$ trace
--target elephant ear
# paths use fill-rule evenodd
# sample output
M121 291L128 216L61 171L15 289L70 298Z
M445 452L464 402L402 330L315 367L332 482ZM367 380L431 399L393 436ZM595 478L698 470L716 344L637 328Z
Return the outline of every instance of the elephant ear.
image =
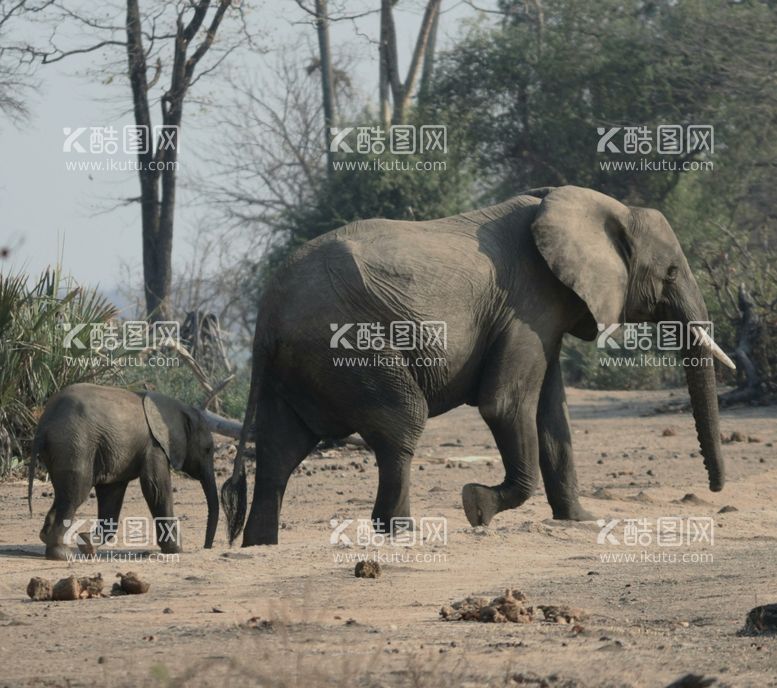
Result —
M592 190L573 186L555 188L543 198L532 226L535 244L555 276L584 302L588 310L586 317L571 331L575 335L592 341L597 335L597 323L608 325L621 321L627 293L629 249L626 233L630 220L630 209L613 198Z
M171 466L177 470L181 470L184 462L184 453L181 449L186 447L186 438L178 436L183 432L179 427L182 422L180 411L174 408L172 402L165 397L151 393L144 393L143 398L143 407L149 430L152 436L166 456Z

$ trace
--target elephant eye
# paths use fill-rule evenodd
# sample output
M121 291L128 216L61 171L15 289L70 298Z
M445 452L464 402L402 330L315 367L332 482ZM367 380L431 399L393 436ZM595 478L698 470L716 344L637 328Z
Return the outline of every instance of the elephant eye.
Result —
M676 279L678 272L678 267L675 265L671 265L668 270L666 278L670 281L674 281Z

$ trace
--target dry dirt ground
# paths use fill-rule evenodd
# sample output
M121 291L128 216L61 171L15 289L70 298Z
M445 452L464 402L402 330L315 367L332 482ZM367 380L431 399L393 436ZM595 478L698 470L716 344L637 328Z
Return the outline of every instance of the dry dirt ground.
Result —
M721 431L742 433L744 441L725 444L729 480L722 493L709 493L689 414L651 414L655 407L669 400L667 392L569 392L582 503L602 519L621 519L610 532L619 543L598 544L599 525L553 522L541 488L524 507L498 515L488 529L469 528L460 504L460 489L467 482L499 483L503 474L497 451L476 410L465 407L429 422L413 465L412 500L415 516L447 518L447 544L426 543L409 547L356 545L358 522L343 531L355 544L330 545L331 519L368 519L378 476L371 454L352 447L316 453L292 479L286 497L280 547L230 548L221 529L213 550L201 550L206 511L198 484L178 475L174 481L185 550L178 562L141 561L53 562L44 560L37 534L50 503L49 484L35 483L34 518L28 518L23 481L0 484L0 686L173 686L666 686L689 672L718 680L712 685L777 686L777 639L737 635L751 607L777 601L777 430L775 409L749 408L725 412ZM587 610L589 618L577 626L546 623L498 624L440 621L440 607L471 594L495 596L508 587L523 590L531 604L567 604ZM61 602L30 602L24 592L30 576L103 575L107 580L127 569L137 571L152 586L146 595ZM691 518L714 519L714 541L710 543L703 530L695 542L677 547L657 544L658 518L678 516L687 528ZM353 577L356 554L383 557L383 575L376 580ZM129 491L122 517L148 515L136 482ZM650 535L652 543L628 545L625 519L643 519L636 534ZM90 498L78 515L96 517L96 501ZM114 554L143 551L119 546ZM221 460L222 478L232 461ZM614 560L631 553L636 561ZM718 514L725 505L738 509Z

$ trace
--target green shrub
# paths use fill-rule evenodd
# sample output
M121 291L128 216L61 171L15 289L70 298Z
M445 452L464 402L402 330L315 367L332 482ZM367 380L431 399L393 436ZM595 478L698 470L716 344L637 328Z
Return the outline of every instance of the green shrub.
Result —
M606 390L621 390L659 389L684 385L684 375L681 366L653 365L642 365L639 359L640 353L624 349L614 350L597 348L596 342L585 342L571 336L566 336L561 354L561 364L565 382L569 385L584 388ZM651 350L643 352L646 356L660 357L662 352ZM616 358L620 360L618 366L613 362ZM634 363L628 364L631 359ZM677 352L680 359L681 354Z
M199 408L205 400L206 394L202 386L184 363L179 367L168 367L160 368L154 367L128 368L122 373L121 384L135 390L142 389L147 387ZM247 364L236 372L235 377L218 396L221 403L219 413L225 416L242 420L245 412L250 381L250 365Z

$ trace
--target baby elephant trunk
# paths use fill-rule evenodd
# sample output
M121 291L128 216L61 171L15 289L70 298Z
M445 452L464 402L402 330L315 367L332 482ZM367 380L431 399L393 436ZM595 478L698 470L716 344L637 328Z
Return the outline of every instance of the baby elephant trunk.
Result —
M213 467L201 478L200 482L207 501L208 514L204 547L209 550L212 546L218 524L219 514L219 499Z

